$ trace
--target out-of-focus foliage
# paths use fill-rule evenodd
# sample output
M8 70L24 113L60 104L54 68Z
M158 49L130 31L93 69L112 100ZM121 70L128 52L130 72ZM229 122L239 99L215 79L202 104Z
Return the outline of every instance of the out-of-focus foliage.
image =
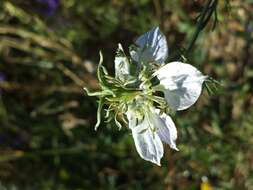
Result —
M253 58L253 3L249 0L219 1L215 12L205 28L199 35L195 44L191 51L186 57L189 62L209 76L221 81L222 86L216 94L209 96L205 89L201 99L190 110L179 112L173 116L179 132L178 142L180 151L175 152L166 147L166 155L162 162L162 167L158 167L142 160L136 152L130 132L125 128L120 131L112 123L104 124L96 133L93 127L96 120L96 100L85 96L82 87L97 89L97 83L94 72L98 62L98 53L101 48L104 54L106 67L113 73L113 58L119 41L127 48L136 37L158 24L166 35L172 56L188 47L196 27L197 18L207 1L201 0L190 1L186 0L142 0L138 1L132 0L121 1L117 0L89 0L85 1L71 0L54 1L58 5L49 7L52 0L15 0L11 1L1 0L0 5L0 189L30 189L53 190L110 189L183 189L188 190L206 187L223 190L233 189L248 190L253 189ZM218 21L213 29L216 14Z

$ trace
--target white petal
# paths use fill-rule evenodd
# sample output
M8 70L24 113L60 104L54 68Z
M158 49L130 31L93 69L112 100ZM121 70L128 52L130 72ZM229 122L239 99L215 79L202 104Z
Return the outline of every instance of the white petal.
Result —
M201 93L202 88L202 84L206 78L201 72L191 65L179 62L172 62L160 68L154 75L156 75L160 81L160 85L163 87L163 91L165 95L165 98L170 107L175 110L182 110L186 109L192 105L196 102Z
M154 132L152 132L150 128L144 129L146 130L140 130L144 128L143 125L147 126L148 124L145 119L140 125L138 125L134 128L132 130L133 137L138 154L139 152L140 157L146 160L156 164L160 166L160 161L162 157L164 152L163 145L158 135Z
M153 117L153 122L154 122L157 129L157 131L156 131L161 140L166 143L173 149L178 150L176 146L177 132L177 130L174 123L169 115L165 114L166 113L160 114L160 109L153 109L152 111L154 116Z
M129 77L130 72L130 68L128 60L125 54L121 45L120 43L118 46L117 53L117 54L114 61L115 65L115 77L119 79L124 82L126 81L127 77Z
M157 133L162 141L166 143L173 149L178 150L176 146L177 132L177 130L173 121L170 116L169 116L164 113L161 116L161 118L165 124L166 125L162 125L164 126L159 127Z
M156 164L160 166L160 160L162 157L164 152L163 145L157 133L152 131L151 128L148 117L147 115L138 125L137 122L136 115L132 109L130 107L126 113L129 123L129 127L132 131L133 138L135 143L136 149L142 159L149 161Z
M133 59L138 62L145 62L143 63L153 62L161 64L165 62L166 59L168 54L168 50L166 38L163 34L159 29L160 28L157 27L153 28L149 31L138 38L135 43L138 47L134 50L135 49L130 50L130 53Z
M129 128L132 129L136 127L137 123L137 117L135 112L134 111L135 107L131 105L129 105L128 108L127 112L126 110L126 115L128 120ZM147 125L146 128L148 127Z

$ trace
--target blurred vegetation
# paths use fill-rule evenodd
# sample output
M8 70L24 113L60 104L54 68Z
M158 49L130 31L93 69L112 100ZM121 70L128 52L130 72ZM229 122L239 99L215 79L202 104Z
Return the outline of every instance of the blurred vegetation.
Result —
M89 0L85 1L71 0L1 0L0 5L0 189L20 190L27 189L51 190L114 189L144 189L191 190L209 188L202 181L208 180L213 189L224 190L249 190L253 188L253 60L251 56L253 52L253 2L249 0L220 0L204 26L199 32L194 43L190 45L199 23L201 12L209 1L199 0L192 1L186 0L123 0ZM180 152L174 152L167 147L161 168L141 159L137 153L129 130L125 128L120 131L112 123L104 124L96 133L93 128L96 121L96 99L87 97L82 90L83 85L93 90L97 88L95 72L99 57L98 53L100 49L104 52L105 66L113 73L113 58L119 41L126 48L142 33L158 25L166 35L170 49L171 58L182 53L188 61L206 74L220 81L222 85L216 93L210 96L204 91L199 101L189 110L176 113L173 117L179 132L178 145ZM186 54L184 50L189 50Z

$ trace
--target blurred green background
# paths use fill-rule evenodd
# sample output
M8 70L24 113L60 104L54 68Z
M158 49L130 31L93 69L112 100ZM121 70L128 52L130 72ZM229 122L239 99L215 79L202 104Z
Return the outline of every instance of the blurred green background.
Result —
M176 152L166 146L161 168L141 159L136 151L130 131L126 128L119 131L114 123L103 123L97 132L94 131L97 103L95 98L87 97L82 89L83 85L94 90L98 88L95 72L99 57L98 53L101 48L104 55L104 64L113 75L115 51L119 42L126 49L139 36L154 26L159 26L167 38L171 55L183 51L188 47L197 26L198 17L208 0L54 0L0 0L0 190L49 190L120 189L183 190L231 190L253 190L253 58L253 2L249 0L218 1L216 9L205 28L199 35L190 53L185 55L189 63L200 69L204 73L220 81L222 85L216 93L210 96L204 89L200 99L194 106L185 111L178 112L173 116L179 135L177 142L180 151ZM219 21L214 26L217 17Z

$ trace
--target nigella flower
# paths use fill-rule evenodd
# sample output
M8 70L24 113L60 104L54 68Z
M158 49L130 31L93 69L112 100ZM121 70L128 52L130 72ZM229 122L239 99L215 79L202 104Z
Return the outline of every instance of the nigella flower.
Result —
M201 93L203 83L207 78L196 68L188 64L180 62L173 62L165 64L168 53L166 38L161 32L158 27L152 29L137 39L135 43L130 49L130 58L125 54L121 45L119 45L115 59L115 77L111 77L102 65L102 55L98 69L98 77L101 88L100 92L91 93L86 89L88 95L94 95L100 98L98 109L96 129L100 123L100 113L104 105L108 105L105 116L110 122L113 118L118 127L121 128L121 123L125 123L131 131L136 148L141 158L156 164L160 166L160 161L164 153L163 142L167 144L173 149L178 150L176 145L177 131L174 123L169 115L171 109L175 111L187 109L196 102ZM159 81L159 85L154 85L150 79L155 78ZM158 95L158 91L163 92L163 96Z

